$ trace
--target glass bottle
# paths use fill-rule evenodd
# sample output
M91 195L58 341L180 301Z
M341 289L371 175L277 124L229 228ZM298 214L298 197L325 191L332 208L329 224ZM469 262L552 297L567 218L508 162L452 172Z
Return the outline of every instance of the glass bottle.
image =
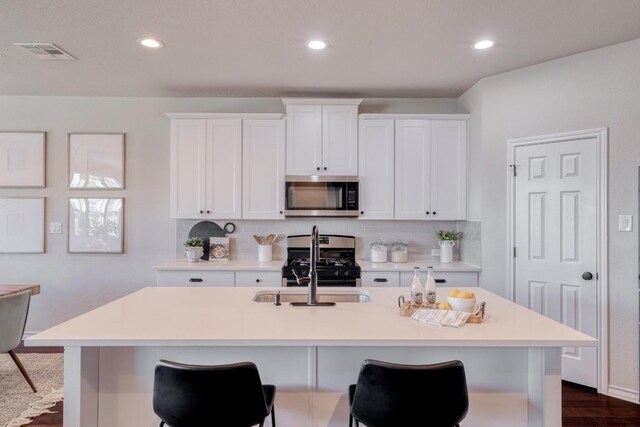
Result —
M427 277L424 286L424 293L425 305L426 305L432 308L436 306L436 284L435 280L433 276L433 267L429 266L427 272Z
M423 291L422 286L419 275L419 267L414 267L414 277L411 286L411 301L412 305L417 306L423 306Z

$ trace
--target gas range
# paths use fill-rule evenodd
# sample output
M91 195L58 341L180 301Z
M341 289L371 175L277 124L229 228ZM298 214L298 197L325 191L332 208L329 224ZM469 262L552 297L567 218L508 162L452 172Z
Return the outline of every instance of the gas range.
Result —
M339 235L319 235L319 259L316 265L317 269L318 286L343 286L347 287L360 286L361 269L355 260L355 237ZM296 235L287 237L287 260L282 269L283 286L293 287L299 286L296 280L296 276L303 277L309 275L310 235Z

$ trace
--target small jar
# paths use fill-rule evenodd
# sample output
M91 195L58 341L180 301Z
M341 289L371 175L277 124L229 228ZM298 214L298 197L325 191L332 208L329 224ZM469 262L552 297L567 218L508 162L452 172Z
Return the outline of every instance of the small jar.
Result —
M392 244L391 257L391 261L394 263L408 263L408 245L400 240L398 240Z
M371 244L371 262L376 263L382 263L387 262L387 254L388 250L387 245L378 239Z

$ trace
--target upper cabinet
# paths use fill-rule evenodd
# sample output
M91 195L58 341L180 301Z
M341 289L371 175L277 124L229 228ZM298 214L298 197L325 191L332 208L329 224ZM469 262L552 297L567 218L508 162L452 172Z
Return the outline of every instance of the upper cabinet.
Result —
M359 138L358 151L359 167L360 219L374 219L387 220L394 219L394 121L387 119L373 120L360 120L359 127Z
M467 178L467 115L399 115L365 114L360 116L359 155L359 168L361 219L438 220L466 220Z
M170 158L170 217L188 219L230 219L251 218L280 219L284 204L284 122L279 114L257 115L217 114L176 114L168 114L171 119ZM248 168L261 168L252 173L247 171ZM256 178L256 173L262 175L262 180Z
M358 106L362 99L283 99L287 114L286 163L286 175L313 175L358 176Z
M242 217L246 219L284 219L285 164L285 120L244 120L243 125L243 192Z

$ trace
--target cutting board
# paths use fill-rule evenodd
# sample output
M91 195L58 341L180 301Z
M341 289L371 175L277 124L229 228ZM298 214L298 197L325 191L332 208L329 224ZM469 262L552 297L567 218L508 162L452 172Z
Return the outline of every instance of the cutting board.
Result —
M204 243L203 246L203 256L200 258L203 260L209 260L210 237L225 237L225 233L223 229L215 223L208 221L201 221L193 226L190 231L188 236L189 238L198 237L202 239Z

